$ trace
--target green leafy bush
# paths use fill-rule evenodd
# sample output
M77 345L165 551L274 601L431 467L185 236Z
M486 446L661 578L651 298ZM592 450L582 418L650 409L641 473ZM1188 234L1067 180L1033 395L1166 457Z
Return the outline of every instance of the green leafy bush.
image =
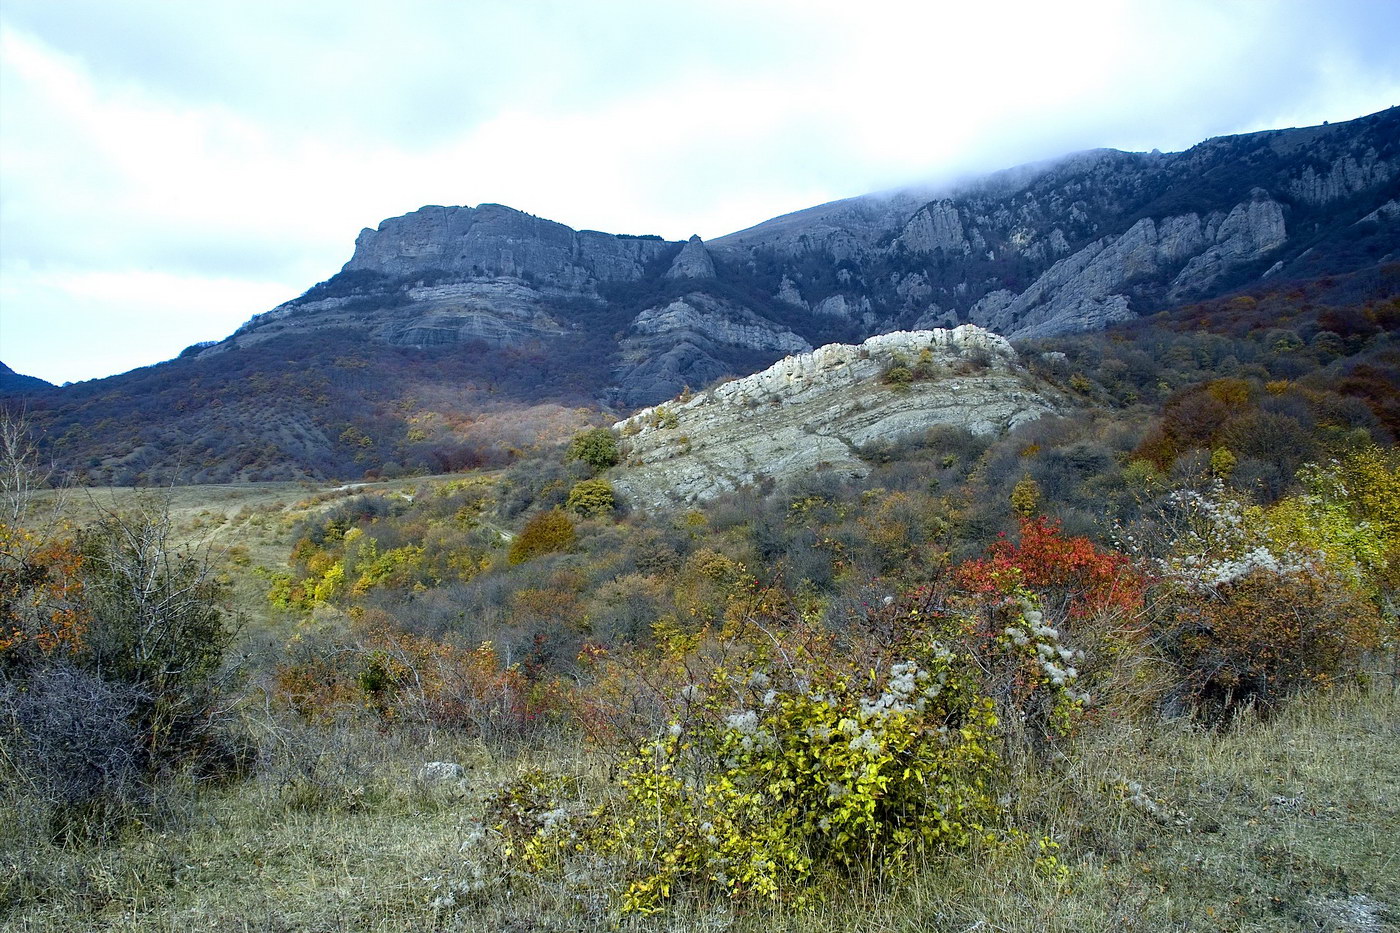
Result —
M586 517L596 517L610 514L616 506L615 494L611 484L605 478L579 481L570 489L566 503L568 509Z
M566 452L566 461L582 461L597 473L616 465L621 457L616 436L607 428L595 428L580 433L573 438Z

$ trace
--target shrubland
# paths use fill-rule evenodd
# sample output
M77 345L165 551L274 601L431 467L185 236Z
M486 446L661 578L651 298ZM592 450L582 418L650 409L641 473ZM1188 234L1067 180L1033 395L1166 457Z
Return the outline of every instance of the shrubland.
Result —
M949 428L864 450L869 474L853 479L820 472L651 515L628 509L609 483L627 441L595 428L494 472L316 495L272 518L287 560L249 568L188 546L157 503L69 526L26 505L7 511L3 542L1 905L17 928L895 930L906 929L1379 930L1400 920L1390 839L1400 825L1396 592L1400 563L1400 459L1394 446L1391 304L1322 308L1301 293L1195 307L1141 332L1053 341L1024 351L1035 367L1087 403L992 440ZM241 630L228 593L258 595ZM20 448L11 477L33 476ZM1264 305L1271 327L1243 325Z

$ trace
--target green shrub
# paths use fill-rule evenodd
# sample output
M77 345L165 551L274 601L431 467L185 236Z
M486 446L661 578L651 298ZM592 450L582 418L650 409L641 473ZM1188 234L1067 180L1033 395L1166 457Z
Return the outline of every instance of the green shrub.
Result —
M907 389L912 383L914 379L914 373L903 361L897 361L883 372L881 379L883 383L898 390Z
M597 517L610 514L616 506L614 490L611 484L605 478L579 481L570 490L566 503L568 509L586 517Z
M736 898L805 901L828 873L872 870L896 877L912 870L934 851L1001 839L1002 734L994 701L982 685L984 666L964 644L968 633L961 620L938 619L927 626L919 610L898 609L906 628L894 641L844 652L820 649L794 664L787 648L729 642L707 674L685 686L671 702L669 722L620 765L618 793L603 805L587 805L575 784L538 772L500 793L493 819L509 863L517 870L577 876L581 865L606 866L619 888L623 912L657 911L683 889L712 886ZM998 653L1023 651L1008 638L998 639ZM941 626L951 638L934 638Z
M610 430L605 428L595 428L580 433L573 438L566 452L566 461L582 461L595 472L600 472L616 465L621 457L616 438Z

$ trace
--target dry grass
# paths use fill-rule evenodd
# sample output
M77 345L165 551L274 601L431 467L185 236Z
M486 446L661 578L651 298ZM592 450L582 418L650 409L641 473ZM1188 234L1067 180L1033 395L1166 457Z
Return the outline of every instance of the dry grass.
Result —
M1215 735L1167 724L1150 728L1103 726L1084 736L1073 759L1023 775L1015 807L1021 819L1059 837L1072 875L1065 884L1036 871L1027 859L979 851L952 856L905 880L832 879L822 900L807 909L744 907L703 899L680 902L666 915L623 922L620 929L757 933L849 931L1331 931L1377 933L1400 924L1400 699L1391 691L1315 696L1268 722L1245 722L1229 734ZM339 734L326 730L295 734L280 760L266 763L261 777L225 789L181 796L174 791L145 828L109 846L76 849L47 848L5 833L0 860L0 886L9 930L446 930L530 932L619 929L602 896L579 895L556 883L517 884L443 910L430 906L441 878L463 870L458 846L479 817L488 787L530 762L593 771L591 756L562 739L512 751L436 737L414 740L368 730ZM465 786L433 790L414 781L416 766L431 759L457 760L469 768ZM1138 781L1158 809L1153 813L1129 801L1125 781Z

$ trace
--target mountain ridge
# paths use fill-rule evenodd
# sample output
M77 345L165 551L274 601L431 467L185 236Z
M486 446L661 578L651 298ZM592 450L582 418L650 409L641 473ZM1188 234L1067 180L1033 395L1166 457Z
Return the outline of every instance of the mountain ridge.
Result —
M1170 154L1090 150L932 188L850 198L790 213L708 242L581 231L498 204L463 207L427 206L362 230L343 270L208 346L192 346L175 361L80 386L34 391L54 423L49 455L94 480L351 475L381 463L397 469L440 467L501 455L465 440L461 423L475 411L604 409L617 413L652 404L832 343L854 344L881 333L975 324L1016 340L1095 330L1173 306L1222 296L1249 284L1300 281L1380 266L1400 256L1400 110L1394 108L1347 123L1219 137ZM244 448L230 474L219 451L227 444ZM146 420L125 424L134 405Z

